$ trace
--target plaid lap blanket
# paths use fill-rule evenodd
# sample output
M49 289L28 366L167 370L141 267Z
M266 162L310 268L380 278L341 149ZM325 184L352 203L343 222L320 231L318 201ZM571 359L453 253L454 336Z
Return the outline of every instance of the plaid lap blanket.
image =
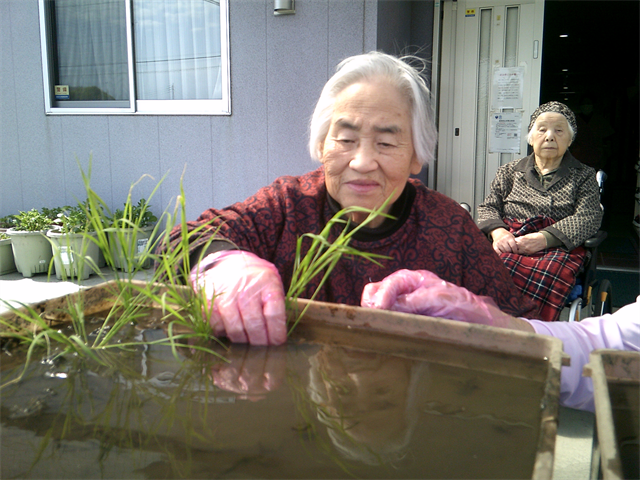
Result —
M566 305L567 299L576 281L576 277L580 271L585 261L587 253L583 247L578 247L570 252L557 248L546 249L529 256L507 253L499 254L509 271L516 286L526 295L530 297L539 305L540 313L540 319L546 321L554 321L558 320L562 308ZM536 232L556 222L552 218L537 216L523 222L512 219L504 219L511 233L516 237Z

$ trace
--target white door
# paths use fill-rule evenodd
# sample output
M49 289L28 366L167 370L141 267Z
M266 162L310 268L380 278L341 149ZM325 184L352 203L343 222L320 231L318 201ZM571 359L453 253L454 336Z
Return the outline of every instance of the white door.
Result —
M530 114L539 104L544 0L520 0L515 3L502 0L461 0L442 2L440 81L438 87L439 141L436 168L436 189L457 201L469 203L475 218L476 207L484 198L499 166L527 154L526 138Z

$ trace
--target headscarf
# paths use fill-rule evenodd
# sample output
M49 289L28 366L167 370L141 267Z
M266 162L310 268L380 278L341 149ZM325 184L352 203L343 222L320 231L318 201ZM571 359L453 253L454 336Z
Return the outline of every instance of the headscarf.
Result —
M573 131L575 139L577 132L577 125L576 118L572 110L564 104L556 101L552 101L539 106L532 114L528 130L531 131L536 120L542 113L551 112L562 114L567 120Z

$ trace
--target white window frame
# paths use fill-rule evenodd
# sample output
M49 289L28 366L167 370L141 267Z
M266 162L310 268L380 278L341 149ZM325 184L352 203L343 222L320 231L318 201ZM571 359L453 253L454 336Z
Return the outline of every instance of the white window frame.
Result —
M128 63L129 105L121 107L106 107L88 106L84 107L78 102L73 103L77 106L63 107L54 105L52 76L49 32L47 26L46 0L39 0L40 29L45 107L45 114L100 115L116 114L169 115L231 115L230 81L229 22L228 6L229 0L219 0L220 10L220 27L222 99L174 100L136 100L135 95L135 80L132 19L131 14L132 4L131 0L122 0L125 4L126 33Z

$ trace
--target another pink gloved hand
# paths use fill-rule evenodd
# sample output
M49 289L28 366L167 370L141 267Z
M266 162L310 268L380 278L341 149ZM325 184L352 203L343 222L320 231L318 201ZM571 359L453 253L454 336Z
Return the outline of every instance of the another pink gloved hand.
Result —
M380 282L367 284L364 289L361 304L364 307L397 311L500 327L509 327L512 317L500 310L491 298L473 294L466 289L445 281L432 272L425 270L400 270L388 276Z
M209 320L217 336L226 335L231 341L256 345L278 345L284 343L287 337L284 292L281 278L275 266L252 253L238 250L229 250L210 254L191 270L190 282L196 294L203 289L209 302L211 315Z

